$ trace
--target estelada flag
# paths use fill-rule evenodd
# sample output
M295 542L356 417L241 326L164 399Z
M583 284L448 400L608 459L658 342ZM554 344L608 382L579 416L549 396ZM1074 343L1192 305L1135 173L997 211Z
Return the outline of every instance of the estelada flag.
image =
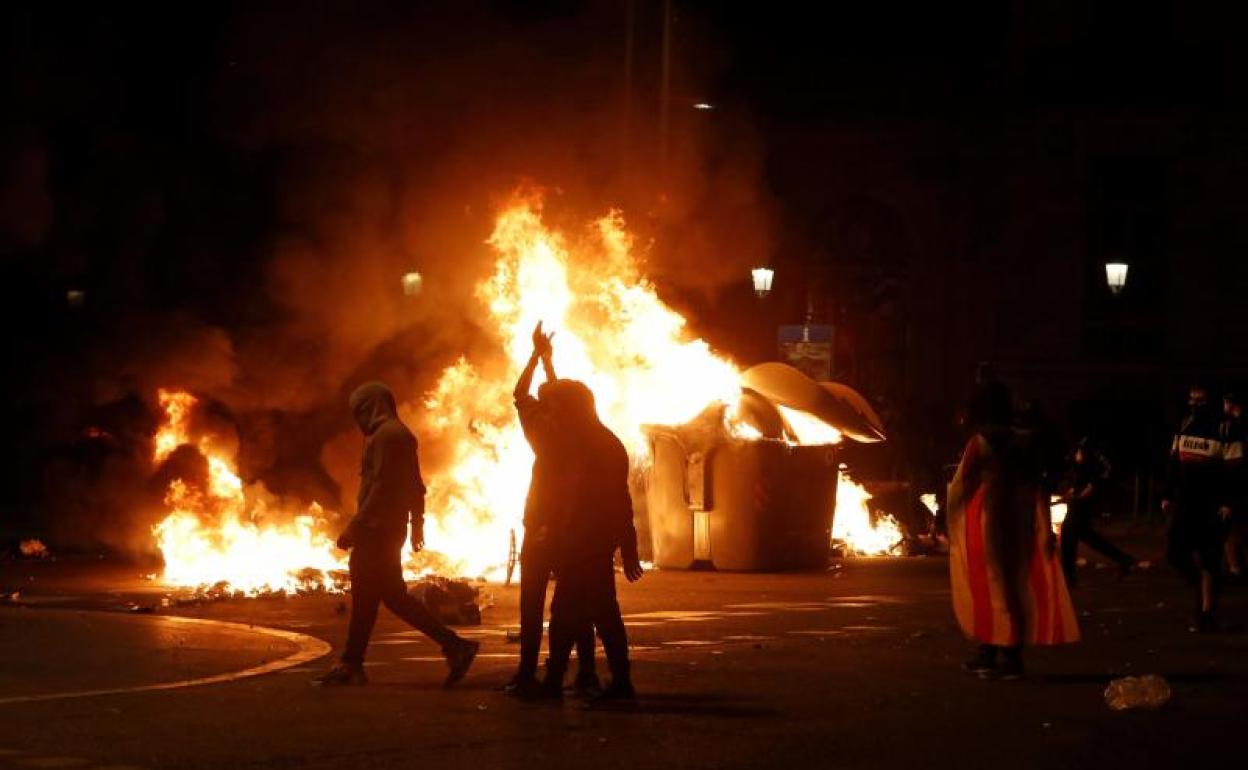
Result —
M1003 429L971 437L948 492L949 515L950 563L953 603L958 622L967 636L983 644L1013 646L1021 644L1050 645L1079 641L1079 628L1057 554L1048 547L1051 534L1047 500L1040 485L1038 473L1030 470L1028 439L1022 432Z

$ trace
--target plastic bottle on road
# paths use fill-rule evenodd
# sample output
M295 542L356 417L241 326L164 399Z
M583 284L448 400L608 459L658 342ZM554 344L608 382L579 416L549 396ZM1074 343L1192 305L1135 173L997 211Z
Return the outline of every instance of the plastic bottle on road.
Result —
M1110 708L1117 711L1133 709L1155 710L1160 708L1171 698L1171 690L1167 681L1161 676L1150 674L1137 677L1126 677L1112 680L1104 693L1105 701Z

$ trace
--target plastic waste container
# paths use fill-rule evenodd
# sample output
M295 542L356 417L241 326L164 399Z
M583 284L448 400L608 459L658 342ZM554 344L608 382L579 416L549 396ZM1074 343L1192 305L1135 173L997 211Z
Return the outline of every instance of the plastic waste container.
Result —
M676 429L649 426L652 461L646 486L646 500L654 562L660 568L684 569L701 566L744 571L779 571L823 568L827 563L837 484L837 454L834 446L797 446L781 440L723 437L714 441L691 442Z

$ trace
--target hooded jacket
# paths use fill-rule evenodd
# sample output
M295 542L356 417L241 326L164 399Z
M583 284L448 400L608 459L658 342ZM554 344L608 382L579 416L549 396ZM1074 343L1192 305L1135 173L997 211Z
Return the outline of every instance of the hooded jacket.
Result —
M556 548L561 554L556 558L570 567L606 557L608 561L617 547L626 561L636 561L638 548L628 481L630 464L626 449L613 432L598 420L592 393L583 383L566 379L559 394L564 437L575 449L562 458L567 465L564 471L568 474L567 499L556 527Z
M350 526L358 538L403 541L410 516L413 526L423 523L425 487L420 474L416 438L398 418L395 399L389 388L381 382L369 382L356 389L349 400L351 412L366 438L361 466L361 475L356 514Z

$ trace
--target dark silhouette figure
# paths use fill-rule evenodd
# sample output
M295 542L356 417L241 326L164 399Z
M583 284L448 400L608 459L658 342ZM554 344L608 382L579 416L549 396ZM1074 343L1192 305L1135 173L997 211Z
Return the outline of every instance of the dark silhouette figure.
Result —
M609 686L590 703L631 701L635 696L631 678L627 636L616 595L614 572L614 552L620 549L626 578L632 583L642 576L628 484L629 460L621 441L597 418L592 392L582 382L562 379L552 383L565 433L575 450L567 456L567 504L561 508L563 520L554 530L554 543L556 586L551 610L550 659L542 697L558 699L573 643L591 628L598 630L612 677Z
M558 413L556 379L552 358L551 335L543 334L540 322L533 332L534 348L528 363L519 377L513 394L522 428L535 456L523 521L525 532L521 549L520 614L520 661L517 673L504 689L510 694L520 697L535 695L541 687L536 676L542 635L547 588L554 569L553 530L559 516L559 509L567 500L567 470L570 464L563 457L572 447L563 432ZM593 629L586 628L576 641L579 669L574 686L579 693L592 694L600 689L594 666ZM533 376L540 360L547 378L535 399L530 393Z
M1190 631L1207 632L1216 629L1216 614L1221 588L1221 563L1234 490L1229 477L1230 468L1242 459L1243 445L1237 436L1223 436L1218 415L1210 406L1207 388L1202 384L1193 384L1189 390L1189 412L1176 433L1172 443L1162 511L1170 516L1167 538L1167 561L1191 582L1195 590L1196 607Z
M402 574L401 553L410 518L412 548L418 552L424 545L423 524L425 488L420 475L416 439L398 417L393 393L382 383L370 382L357 389L350 398L351 411L366 438L361 469L361 480L356 514L337 541L338 548L349 549L352 606L347 643L340 663L315 681L321 685L364 684L363 659L381 603L406 622L440 644L450 670L445 683L449 687L464 676L476 655L480 644L464 639L442 624L422 602L409 595Z
M1225 445L1231 447L1227 461L1227 481L1232 512L1228 535L1225 546L1227 570L1234 579L1242 579L1244 575L1244 555L1246 536L1248 532L1248 470L1243 463L1242 450L1248 435L1248 427L1245 423L1241 398L1234 390L1223 394L1223 419L1221 425L1221 438ZM1236 454L1235 444L1240 448Z
M1135 563L1135 559L1117 547L1094 529L1095 518L1102 512L1104 496L1103 486L1108 482L1111 468L1108 459L1094 447L1090 439L1085 437L1077 445L1072 455L1067 489L1062 497L1067 504L1067 515L1061 526L1061 548L1063 569L1069 588L1077 584L1077 556L1079 543L1083 542L1119 565L1120 577L1125 577Z

